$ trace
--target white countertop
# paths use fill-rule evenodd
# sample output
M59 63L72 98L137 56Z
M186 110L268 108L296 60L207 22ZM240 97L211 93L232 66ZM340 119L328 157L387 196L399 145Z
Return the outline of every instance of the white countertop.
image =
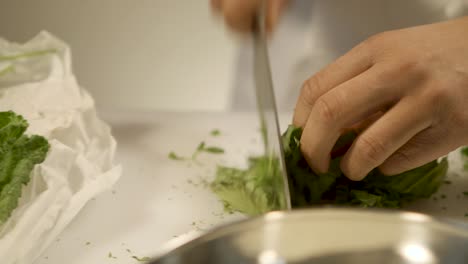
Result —
M140 263L131 256L145 257L155 255L166 241L182 239L185 235L211 228L216 225L243 218L239 215L225 215L220 201L201 183L203 179L212 179L217 164L243 165L248 155L258 153L261 148L256 113L183 113L133 112L127 111L101 115L105 120L110 123L118 143L118 161L122 163L124 171L120 180L112 190L101 195L87 205L70 225L40 258L35 264L107 264ZM457 152L450 155L451 167L448 177L453 183L444 185L436 196L438 200L429 200L416 203L407 209L435 215L463 219L468 210L468 198L462 195L462 191L468 191L468 172L464 173L461 168L460 158ZM183 156L190 156L201 141L224 148L226 153L222 155L200 154L199 164L168 159L168 153L172 151ZM290 115L284 114L279 118L283 127L289 123ZM219 129L222 136L214 137L209 134L212 129ZM442 194L446 195L445 199L440 198Z

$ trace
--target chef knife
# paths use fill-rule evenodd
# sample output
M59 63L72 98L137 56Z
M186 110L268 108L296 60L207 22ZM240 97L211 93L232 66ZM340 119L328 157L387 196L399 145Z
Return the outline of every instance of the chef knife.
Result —
M265 16L266 10L265 1L261 1L261 5L257 13L253 33L253 43L254 77L258 111L259 113L261 128L265 149L265 155L269 156L273 161L276 159L280 162L270 162L271 166L267 169L269 173L281 178L282 186L276 192L279 200L281 209L291 209L291 201L287 175L280 133L278 117L270 68L267 46L267 39L265 25Z

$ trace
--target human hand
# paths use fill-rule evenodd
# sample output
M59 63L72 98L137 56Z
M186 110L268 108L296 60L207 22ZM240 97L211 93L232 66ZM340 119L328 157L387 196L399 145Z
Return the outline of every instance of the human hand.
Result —
M222 14L227 25L232 29L239 32L249 32L252 28L254 21L255 15L261 3L261 0L211 0L211 5L214 10ZM267 32L272 32L279 19L280 16L289 0L267 0L266 27Z
M306 81L303 86L295 109L294 124L304 128L301 140L301 148L310 166L316 171L324 172L328 169L332 147L343 131L372 116L374 120L366 129L361 132L341 161L341 169L351 180L361 180L373 169L377 167L385 174L392 175L417 167L442 156L460 146L468 143L468 17L456 20L386 32L374 36L360 44Z

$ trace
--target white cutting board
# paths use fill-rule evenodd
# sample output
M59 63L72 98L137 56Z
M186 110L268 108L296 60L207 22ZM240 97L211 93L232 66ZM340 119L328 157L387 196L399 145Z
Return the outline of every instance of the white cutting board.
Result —
M260 153L261 143L256 113L178 113L114 111L101 116L111 125L118 144L118 160L122 163L124 171L122 177L113 190L103 194L88 204L54 244L45 252L35 264L101 264L112 263L117 264L140 263L131 256L145 257L155 255L166 241L182 240L188 235L209 229L220 224L243 218L241 215L226 215L221 204L202 182L213 178L217 163L244 167L247 156ZM462 192L468 190L468 173L463 172L457 151L451 157L451 166L449 177L452 183L443 186L437 195L438 199L418 202L407 209L436 215L464 219L464 214L468 212L468 197L463 197ZM207 145L223 147L227 153L221 155L201 154L198 159L200 164L168 159L168 153L172 151L183 156L190 156L201 141L205 141ZM280 115L280 121L283 131L290 122L291 114ZM209 132L214 129L219 129L222 134L214 138ZM441 194L446 195L445 199L441 199Z

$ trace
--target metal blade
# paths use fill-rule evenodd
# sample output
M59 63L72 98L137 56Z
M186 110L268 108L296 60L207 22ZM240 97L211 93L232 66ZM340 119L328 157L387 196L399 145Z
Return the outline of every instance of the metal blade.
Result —
M269 62L267 46L267 38L265 28L265 1L262 1L262 5L257 14L257 21L253 32L254 44L254 72L256 93L258 110L260 117L261 129L265 147L265 154L270 156L273 160L278 159L278 163L273 162L269 173L277 175L282 178L282 186L277 191L282 209L291 209L291 201L287 175L280 133L277 110L275 101L274 92Z

